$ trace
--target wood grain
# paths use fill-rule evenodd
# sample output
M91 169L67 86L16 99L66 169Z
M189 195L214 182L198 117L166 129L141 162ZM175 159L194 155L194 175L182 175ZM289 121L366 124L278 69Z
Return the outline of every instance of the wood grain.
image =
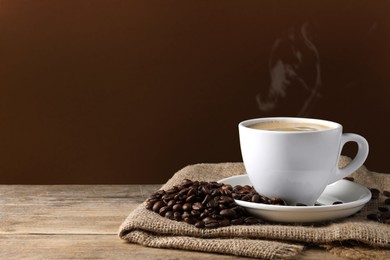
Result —
M136 259L240 259L239 257L180 250L150 248L127 243L117 236L119 226L125 219L129 213L152 193L162 186L158 185L53 185L49 186L41 185L0 185L0 259L123 259L127 258ZM309 249L296 259L342 259L319 249Z

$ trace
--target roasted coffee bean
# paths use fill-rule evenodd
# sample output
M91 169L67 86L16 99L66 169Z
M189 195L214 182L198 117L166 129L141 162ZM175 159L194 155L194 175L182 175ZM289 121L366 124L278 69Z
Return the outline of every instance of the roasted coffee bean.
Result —
M206 223L215 222L218 222L218 220L212 216L208 217L207 217L204 219L202 220ZM214 216L216 216L215 214Z
M192 209L191 214L194 218L199 218L201 213L199 210L193 210Z
M287 204L284 200L280 198L274 198L276 197L272 198L271 199L271 204L278 205L287 205Z
M261 196L261 201L266 204L271 204L271 199L265 196Z
M174 212L182 212L183 210L183 208L181 204L174 204L172 208Z
M390 199L386 199L384 202L385 205L390 205Z
M211 213L211 217L212 217L218 220L222 220L224 217L221 215L220 214L219 210L215 211L212 215Z
M246 185L242 186L242 189L245 190L251 190L252 188L252 187L248 185Z
M240 214L245 213L245 211L242 207L238 206L233 206L235 207L230 208L236 212L236 214Z
M222 185L223 184L213 181L209 183L211 184L210 185L214 188L220 188Z
M242 188L242 186L241 185L237 185L235 186L234 186L233 190L238 189L236 190L241 190Z
M244 195L241 199L241 200L246 201L250 201L251 199L251 195L249 194Z
M371 200L372 199L378 199L380 194L380 191L379 190L375 188L372 188L370 189L372 196Z
M219 223L217 222L211 222L209 223L205 223L205 228L215 228L219 227Z
M201 191L204 195L206 195L210 194L210 192L209 188L205 187L207 186L202 186Z
M181 184L186 187L188 187L192 185L194 183L192 181L188 179L184 179Z
M158 201L154 199L150 199L152 200L147 200L146 203L146 207L148 210L152 210L153 209L153 205L156 204L154 203Z
M155 195L160 196L158 197L162 198L160 197L166 193L165 190L160 190L156 192Z
M180 190L178 194L183 194L183 195L188 193L189 189L190 188L185 188L181 190Z
M187 217L191 216L191 213L186 211L182 213L182 217L183 219Z
M178 190L178 192L186 188L186 187L182 185L177 185L179 186L175 186Z
M159 213L161 216L165 216L166 212L170 211L170 208L168 206L164 206L160 208Z
M228 184L223 184L221 187L222 190L226 191L227 190L232 191L233 189L232 185Z
M195 223L195 227L200 228L204 228L205 227L205 223L202 221L198 221Z
M389 208L387 207L383 207L379 206L378 209L380 212L385 212L389 211Z
M221 192L219 189L216 189L211 192L211 196L215 197L223 194Z
M192 205L189 203L185 203L184 205L183 203L182 209L185 211L190 211L192 209Z
M210 222L217 221L211 217L205 217L204 219L203 217L203 222L207 223Z
M220 203L229 203L230 201L229 200L230 198L224 195L217 197L218 199L216 200Z
M224 190L223 193L227 196L231 197L232 195L232 191L228 190Z
M218 206L220 210L227 209L228 207L228 205L223 204L219 204Z
M219 223L218 220L211 218L206 218L204 219L203 220L204 224L206 228L214 228L219 227Z
M196 189L197 188L191 187L188 192L187 195L187 196L196 195L197 194Z
M170 194L177 193L178 189L175 187L173 188L172 188L166 191L167 194Z
M177 201L181 201L183 197L184 196L180 194L176 194L176 196L175 194L172 200Z
M369 220L379 221L379 215L374 213L370 214L368 214L367 217Z
M164 206L164 202L160 201L156 201L158 202L155 202L152 208L153 211L157 213L159 212L160 208Z
M213 199L209 201L206 205L208 208L213 208L218 207L218 203Z
M202 201L202 205L206 205L212 198L209 194L207 194Z
M170 200L174 198L175 194L171 193L171 194L166 193L168 194L164 194L162 197L163 200L168 202Z
M237 215L235 211L231 209L224 209L220 211L220 215L226 218L227 218L231 219L236 217Z
M160 196L155 193L153 194L152 194L148 197L147 201L157 200L161 198L158 197Z
M390 197L390 191L385 190L384 192L383 190L383 194L387 197Z
M172 219L174 219L174 215L173 211L167 211L164 216L167 218Z
M192 209L197 210L202 210L203 208L203 206L201 202L196 202L192 205Z
M196 219L194 217L190 216L187 217L182 219L187 223L190 224L195 224L196 223Z
M341 201L337 201L333 202L333 205L343 204L343 202Z
M253 217L248 217L244 219L245 224L254 225L254 224L258 224L259 222L259 220Z
M286 206L289 204L284 200L280 198L279 201L280 204L278 205Z
M231 220L231 224L236 225L243 225L244 224L244 220L241 218L237 218L239 219L235 219Z
M200 215L200 219L203 219L209 216L208 212L202 212Z
M251 198L251 202L258 203L260 202L260 195L256 194L254 194Z
M167 206L171 208L176 204L176 201L174 200L170 200L169 202L168 200Z
M191 195L187 197L185 201L191 203L196 201L196 196L195 195Z
M386 220L389 220L390 218L390 212L384 212L380 214L380 219L382 222Z
M173 215L174 220L178 221L182 220L182 216L180 212L174 212Z
M230 224L230 220L226 218L225 218L221 220L218 221L220 222L218 222L220 227L229 226Z
M222 216L217 213L214 213L210 216L213 218L217 220L221 220L224 218Z
M146 209L151 210L152 210L154 204L152 203L146 203Z
M351 181L352 181L353 183L354 179L355 178L348 176L343 178L346 180Z

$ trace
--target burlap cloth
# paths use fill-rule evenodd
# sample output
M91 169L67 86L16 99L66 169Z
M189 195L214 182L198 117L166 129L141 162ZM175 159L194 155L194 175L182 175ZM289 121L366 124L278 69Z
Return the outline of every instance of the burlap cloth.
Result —
M390 225L367 220L366 216L371 212L378 212L378 205L383 203L385 199L382 193L379 199L371 200L359 213L354 216L330 222L311 225L262 224L247 226L231 226L213 229L199 229L186 223L174 221L164 218L153 212L145 209L144 203L138 206L127 218L119 228L119 237L129 242L151 247L164 248L170 248L219 253L266 259L287 258L298 255L308 246L323 247L331 253L341 256L360 259L390 259ZM173 186L180 184L184 178L202 181L215 181L228 177L245 173L243 163L220 163L218 164L199 164L188 166L177 172L161 189L168 189ZM390 174L370 172L363 166L351 175L359 183L369 188L376 188L381 191L390 189ZM340 166L346 165L350 159L343 156L340 160Z

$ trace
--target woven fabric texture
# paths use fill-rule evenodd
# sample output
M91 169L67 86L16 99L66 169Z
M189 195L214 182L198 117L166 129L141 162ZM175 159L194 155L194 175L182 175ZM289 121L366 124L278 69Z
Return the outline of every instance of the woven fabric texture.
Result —
M311 225L303 225L295 224L291 225L270 223L266 224L231 226L212 229L200 229L186 223L174 221L163 217L145 208L145 203L140 204L127 218L119 228L119 237L131 243L135 243L150 247L179 249L219 253L266 259L273 259L288 258L299 254L304 250L306 245L317 245L336 255L362 259L365 257L373 259L385 256L390 256L390 225L368 220L366 215L378 212L378 206L383 204L386 197L381 193L379 198L371 200L359 213L347 218ZM232 176L243 174L245 170L242 163L220 163L216 164L199 164L188 166L179 171L165 184L160 188L166 190L181 183L183 179L188 179L202 181L215 181ZM363 166L351 175L355 182L370 188L375 188L382 191L390 190L390 174L376 173L368 170ZM346 165L351 159L342 156L339 163L341 168Z

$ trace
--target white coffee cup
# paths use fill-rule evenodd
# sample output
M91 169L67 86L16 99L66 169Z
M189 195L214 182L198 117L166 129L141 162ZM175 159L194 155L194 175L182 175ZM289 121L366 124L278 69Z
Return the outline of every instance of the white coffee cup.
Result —
M318 119L286 117L275 117L271 118L260 118L248 120L239 123L239 134L242 157L246 171L251 182L257 192L268 197L276 197L284 199L290 205L301 203L308 205L314 205L326 186L349 175L358 169L365 161L368 155L369 147L366 139L359 135L348 133L342 133L342 127L339 123ZM346 142L357 142L358 150L354 159L346 167L339 169L338 163L342 148ZM252 127L262 128L257 129Z

